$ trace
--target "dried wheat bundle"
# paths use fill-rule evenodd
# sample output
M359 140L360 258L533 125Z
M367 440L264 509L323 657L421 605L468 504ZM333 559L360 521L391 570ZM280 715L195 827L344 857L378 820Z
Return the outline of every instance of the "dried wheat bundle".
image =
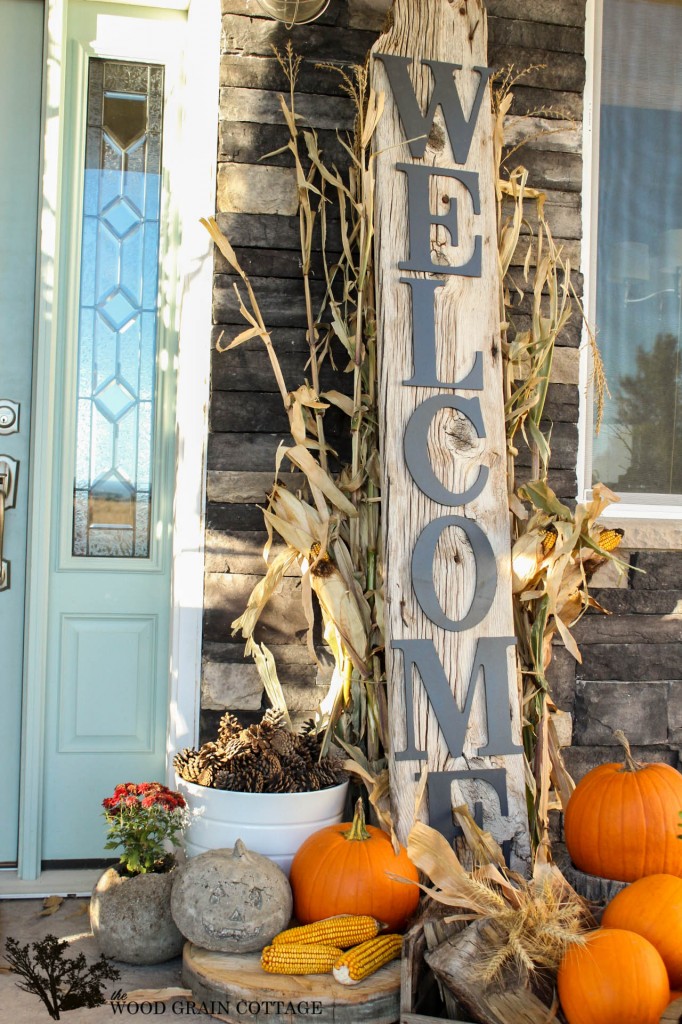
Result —
M489 986L512 968L523 983L542 970L556 970L569 945L584 942L584 934L592 923L585 903L569 885L557 867L540 858L536 859L533 877L529 881L505 868L502 850L490 835L479 828L466 807L459 807L454 810L474 865L472 870L467 870L443 836L428 825L417 821L409 834L407 849L411 860L433 882L432 887L421 886L433 900L459 911L445 920L485 921L486 946L472 968L477 980Z

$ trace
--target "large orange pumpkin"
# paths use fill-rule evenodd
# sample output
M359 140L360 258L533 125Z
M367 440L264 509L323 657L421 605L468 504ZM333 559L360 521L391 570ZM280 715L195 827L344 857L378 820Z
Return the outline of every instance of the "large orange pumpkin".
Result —
M616 733L625 750L625 764L609 763L593 769L579 782L568 803L564 822L566 846L574 864L581 870L593 875L630 882L647 875L663 873L682 876L682 842L677 838L679 813L682 808L682 775L666 763L637 764L632 757L627 741L622 733Z
M389 836L379 828L365 824L363 804L360 798L357 803L353 822L327 826L309 837L297 851L292 864L290 878L294 899L294 915L303 924L341 914L364 914L373 916L387 925L390 932L400 930L419 902L420 888L389 878L390 874L418 881L418 873L403 847L396 857Z
M671 875L655 874L637 880L616 895L606 908L602 920L604 927L630 930L643 936L657 949L667 968L671 988L682 987L682 879Z
M638 934L623 930L602 928L589 934L585 946L571 946L560 965L557 980L560 1003L569 1024L658 1024L661 1015L670 1000L667 973L662 959L652 945Z

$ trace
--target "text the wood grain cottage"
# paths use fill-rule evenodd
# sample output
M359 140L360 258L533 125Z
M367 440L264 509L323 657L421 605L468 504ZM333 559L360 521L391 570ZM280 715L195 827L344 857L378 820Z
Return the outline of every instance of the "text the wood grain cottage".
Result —
M388 694L392 734L389 763L398 834L404 842L413 819L416 783L424 763L428 768L429 822L451 839L455 832L451 806L465 802L506 847L517 867L528 860L528 841L512 614L496 236L494 175L485 16L480 2L451 5L446 0L396 0L392 26L373 49L373 87L386 95L386 107L374 140L377 165L377 274L382 442Z

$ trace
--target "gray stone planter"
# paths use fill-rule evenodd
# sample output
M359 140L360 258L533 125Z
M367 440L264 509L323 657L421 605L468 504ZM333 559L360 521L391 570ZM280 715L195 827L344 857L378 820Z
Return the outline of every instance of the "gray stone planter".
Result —
M151 964L163 962L181 954L184 940L171 915L171 889L177 870L175 866L171 871L160 874L150 873L131 877L121 876L116 868L110 868L101 875L94 887L90 903L90 920L93 933L101 952L123 962L137 964Z

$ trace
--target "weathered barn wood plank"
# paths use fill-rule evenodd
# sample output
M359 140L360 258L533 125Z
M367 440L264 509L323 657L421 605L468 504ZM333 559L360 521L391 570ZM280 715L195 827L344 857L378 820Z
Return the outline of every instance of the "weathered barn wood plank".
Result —
M233 14L246 16L252 18L267 19L266 13L256 0L221 0L221 11L223 15ZM345 26L348 21L345 4L331 4L317 19L317 25Z
M274 473L274 460L280 442L291 445L291 438L285 434L260 433L256 434L245 431L226 434L210 434L208 441L208 470L219 470L231 472L241 471L245 472ZM336 439L336 449L343 459L349 455L347 439ZM285 460L281 469L286 475L288 464Z
M267 90L285 94L289 93L288 80L278 60L271 53L266 56L234 56L223 53L220 63L220 85L224 87L234 87ZM344 96L341 86L341 77L339 73L328 68L320 68L314 58L308 59L304 52L296 84L297 94L312 93L319 96L327 95Z
M217 212L247 213L252 214L275 214L291 216L298 212L298 193L294 168L270 166L259 164L220 163L218 167L216 207Z
M209 468L207 476L207 494L208 502L233 503L242 506L246 503L257 502L264 505L274 482L274 466L268 470L215 470ZM289 473L285 472L279 473L278 480L294 491L300 488L304 481L300 474ZM258 436L254 434L253 441Z
M299 216L286 217L281 215L218 213L216 218L220 228L226 235L233 246L294 250L300 242ZM341 244L339 223L332 219L328 224L328 239L331 251L339 251ZM312 247L315 252L321 250L320 233L316 229L312 239Z
M405 387L415 368L414 340L428 324L413 322L412 290L401 281L412 243L406 175L396 171L397 150L404 149L405 136L383 61L372 61L373 87L386 94L386 109L373 142L377 156L376 246L380 352L379 414L382 433L386 631L392 645L415 639L430 641L459 709L466 705L470 674L480 639L513 635L509 558L510 545L506 489L502 370L496 297L498 293L491 111L487 99L481 105L467 155L458 158L475 177L481 204L474 215L471 203L457 204L459 245L448 234L437 237L441 264L459 266L471 255L473 235L478 236L482 254L481 267L471 277L448 273L433 306L435 342L438 381L459 381L470 371L475 351L480 351L484 387L478 394L486 433L485 442L464 417L457 421L453 409L436 414L429 431L425 455L445 489L457 496L470 487L482 463L489 469L486 487L456 511L477 523L493 548L498 578L485 615L470 630L438 626L417 599L411 565L417 537L446 510L417 486L406 464L402 441L410 418L422 402L443 392L438 386ZM387 673L391 728L389 763L394 821L403 842L415 815L415 777L425 761L430 771L498 767L506 770L508 817L502 815L495 799L486 798L481 783L458 779L452 782L453 801L482 800L486 825L498 839L510 839L520 863L529 856L522 758L520 754L480 756L493 721L486 716L481 691L472 706L461 750L449 750L420 673L405 680L401 655L387 644ZM373 52L411 58L410 79L421 112L429 108L432 74L419 60L447 61L464 67L456 78L463 108L470 111L480 78L471 68L488 64L484 10L476 0L457 10L443 0L396 0L393 25L378 41ZM441 534L429 572L439 605L450 622L462 622L471 604L479 574L471 545L449 528ZM508 647L498 675L497 707L503 702L517 744L520 736L520 714L512 648ZM429 134L422 166L456 169L440 111ZM451 181L434 176L427 185L432 213L442 215L450 206ZM409 748L408 722L414 726L415 749L425 752L422 759L400 759L395 754Z
M506 146L510 147L522 144L524 148L531 148L546 152L561 152L580 153L582 149L582 123L559 118L508 116L505 122L504 140Z
M499 41L495 46L491 46L488 61L489 65L497 69L507 68L511 65L520 70L532 67L532 71L522 82L527 87L581 93L584 87L585 66L583 56L556 52L549 54L545 49L533 47L525 48L508 45L503 41Z
M268 329L280 326L301 327L307 326L304 286L302 280L253 277L251 282L257 301ZM240 304L234 289L234 277L219 274L214 276L213 310L215 323L247 325L239 309ZM314 311L320 308L325 292L324 282L312 281L311 290ZM242 285L241 292L243 297L245 291Z
M205 567L207 572L218 573L228 573L244 575L258 575L265 571L265 563L263 557L263 549L267 539L267 533L263 525L260 531L242 531L237 534L226 534L222 532L207 529L205 535ZM273 543L272 548L272 559L284 549L283 543ZM286 575L300 576L300 570L292 567Z
M249 277L272 277L301 280L301 259L300 250L272 249L235 246L234 249L240 264ZM215 256L214 272L237 278L237 274L219 251ZM322 256L319 251L312 255L311 266L311 276L322 279L324 275Z
M245 431L240 433L220 434L210 434L208 441L208 470L244 471L265 473L274 471L274 460L279 443L291 443L289 436L283 432L279 434L252 434Z
M248 56L257 55L272 56L273 45L283 52L290 38L295 52L314 54L317 61L362 61L376 38L376 33L357 29L350 33L344 26L334 27L313 23L288 29L284 25L268 19L253 19L245 16L226 14L222 20L221 52Z
M488 0L487 5L489 17L514 19L518 18L524 21L536 21L551 25L557 25L583 27L585 22L585 0Z
M209 501L206 507L205 525L207 529L224 532L237 533L244 531L256 533L264 528L262 510L262 500L260 506L253 503L237 503L222 501Z
M237 121L221 119L219 131L219 158L236 163L255 163L266 157L267 166L292 166L292 154L287 150L276 152L287 145L289 138L289 132L285 125L280 123L275 124ZM347 166L349 158L334 130L316 129L319 147L326 161L340 168ZM345 132L340 136L345 139Z
M240 121L279 125L285 122L278 93L270 91L239 87L229 87L220 89L220 117L228 121ZM314 94L302 94L296 98L295 111L303 117L305 126L335 131L352 129L354 115L351 103L344 97L322 96Z
M257 433L279 431L283 433L288 430L288 418L279 393L248 391L238 392L214 391L210 414L210 429L215 432L231 432L243 430L246 425L251 432ZM330 406L325 415L325 434L332 445L334 437L348 427L348 419L343 412L334 406Z
M524 148L522 157L519 161L529 172L529 185L539 189L551 189L563 192L580 192L582 188L582 159L580 155L568 153L556 153Z
M556 88L538 86L535 82L535 73L531 72L522 77L513 88L513 101L511 113L515 115L543 116L543 112L550 110L558 116L580 122L583 116L583 97L582 92L574 91L568 91Z
M552 54L561 53L584 56L584 26L562 26L559 31L556 26L537 21L524 20L523 12L518 12L512 17L491 16L489 11L488 23L490 51L494 53L498 43L504 46L528 50L533 49L541 50Z
M256 395L267 393L279 393L268 356L262 347L258 349L243 346L228 353L212 352L212 372L211 376L213 392L244 392L251 391ZM307 367L309 353L305 351L282 352L280 347L278 357L286 384L292 390L306 379L310 380L310 371ZM321 369L320 380L322 389L348 390L352 385L352 378L350 374L339 379L339 374L326 362Z
M250 593L259 580L259 575L207 573L205 579L204 632L205 639L224 642L231 636L231 623L240 616L246 607ZM288 644L305 643L307 623L298 594L301 582L287 576L264 610L257 632L257 638L264 643Z

